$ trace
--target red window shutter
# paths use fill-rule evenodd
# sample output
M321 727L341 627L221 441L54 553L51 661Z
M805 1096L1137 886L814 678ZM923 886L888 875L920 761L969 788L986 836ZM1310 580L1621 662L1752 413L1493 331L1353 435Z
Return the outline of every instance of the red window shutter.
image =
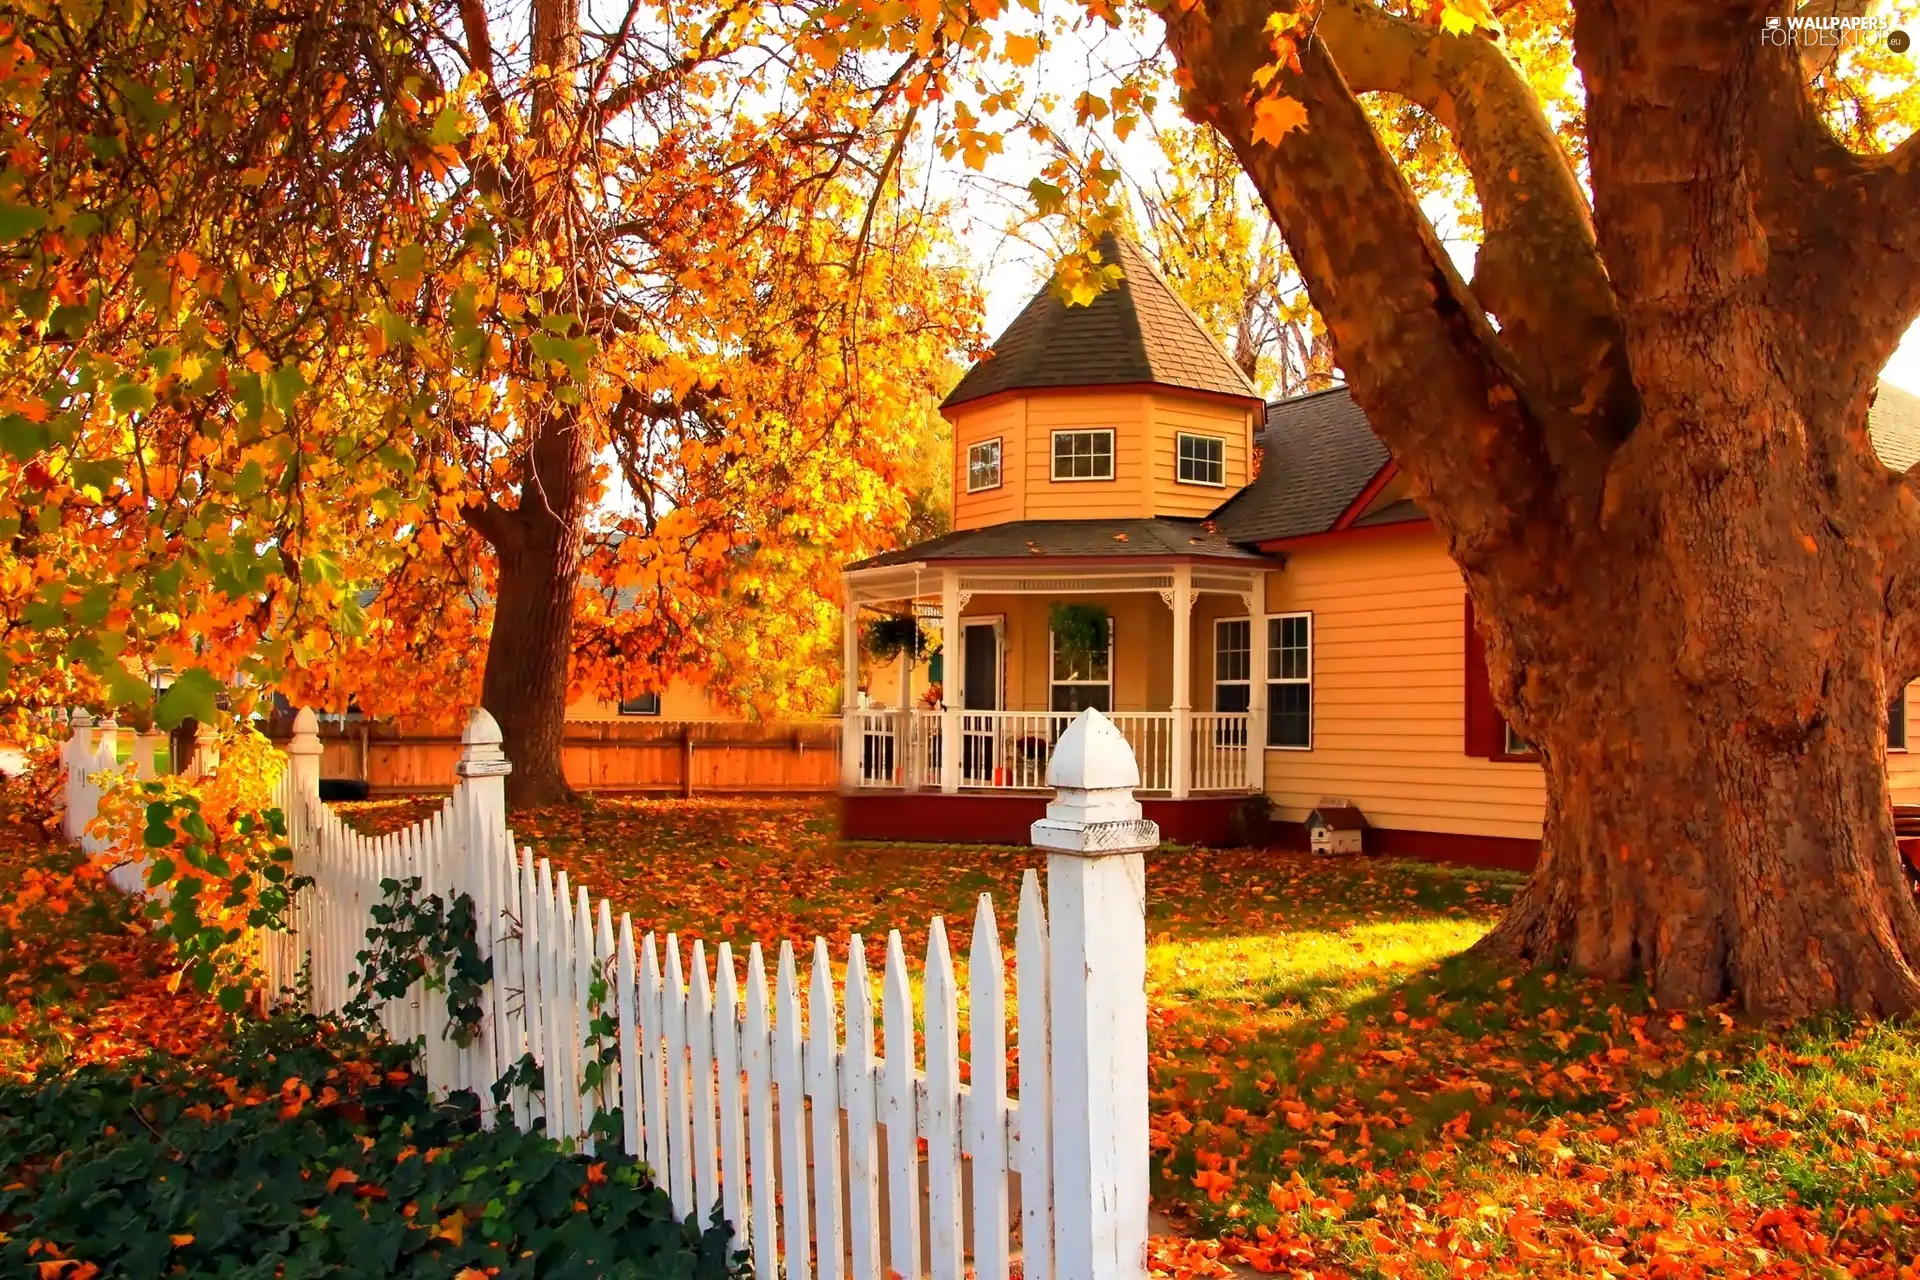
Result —
M1493 700L1486 660L1484 641L1477 627L1472 599L1468 595L1465 607L1465 719L1464 752L1469 756L1488 759L1504 755L1506 746L1506 725Z

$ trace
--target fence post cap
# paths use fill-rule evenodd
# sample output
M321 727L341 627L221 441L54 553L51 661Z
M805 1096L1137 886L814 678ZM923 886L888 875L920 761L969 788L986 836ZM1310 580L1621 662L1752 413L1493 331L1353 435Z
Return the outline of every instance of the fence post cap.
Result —
M1055 799L1048 805L1045 817L1032 823L1029 834L1033 845L1050 851L1094 857L1143 851L1160 843L1158 824L1146 818L1132 791L1139 783L1138 764L1130 744L1117 727L1095 708L1082 711L1056 742L1046 781L1056 789Z
M85 708L79 708L72 711L71 722L71 727L78 729L92 727L95 722L91 714Z
M476 707L463 731L461 740L463 745L498 744L503 741L503 736L496 720L484 707Z
M1131 747L1119 729L1096 708L1082 710L1057 740L1049 765L1046 780L1051 787L1078 790L1102 790L1138 787L1140 779L1137 762Z
M317 717L311 708L302 706L296 713L292 725L292 737L287 748L287 754L301 756L322 754L323 748L319 738Z
M511 766L502 749L503 735L495 719L484 707L476 708L462 734L462 753L455 770L458 776L465 778L504 776L511 772Z

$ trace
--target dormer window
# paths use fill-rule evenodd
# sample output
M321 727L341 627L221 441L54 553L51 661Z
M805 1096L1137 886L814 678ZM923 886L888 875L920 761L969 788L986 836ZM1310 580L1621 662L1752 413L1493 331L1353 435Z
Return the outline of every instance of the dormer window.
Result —
M1052 433L1052 479L1056 481L1111 480L1114 476L1113 430L1090 430L1086 431L1056 431Z
M970 445L967 456L967 491L971 493L997 488L1002 484L1001 461L1002 442L1000 437Z
M1192 434L1183 432L1177 434L1177 450L1178 480L1183 483L1222 487L1225 483L1225 441L1223 437Z

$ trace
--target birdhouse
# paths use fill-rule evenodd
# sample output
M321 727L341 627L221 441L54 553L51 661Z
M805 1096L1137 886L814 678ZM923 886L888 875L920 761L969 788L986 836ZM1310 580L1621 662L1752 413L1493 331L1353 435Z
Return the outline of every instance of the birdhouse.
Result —
M1366 820L1358 808L1348 803L1323 802L1309 813L1305 823L1313 853L1330 855L1357 854L1362 851Z

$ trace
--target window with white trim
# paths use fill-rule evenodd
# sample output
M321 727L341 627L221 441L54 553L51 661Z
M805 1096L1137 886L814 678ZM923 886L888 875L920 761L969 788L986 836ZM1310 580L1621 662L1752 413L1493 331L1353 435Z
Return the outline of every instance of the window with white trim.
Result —
M1534 754L1533 750L1515 730L1511 724L1503 721L1505 754L1512 756L1526 756Z
M1058 633L1050 631L1050 710L1057 712L1076 712L1092 707L1109 714L1112 710L1112 684L1114 625L1110 618L1107 624L1107 645L1104 653L1069 655L1062 652Z
M657 692L641 693L633 698L621 700L618 705L618 714L625 716L658 716L662 714L661 695Z
M1224 456L1225 442L1223 437L1199 435L1181 432L1176 434L1177 476L1179 482L1217 487L1225 486Z
M1908 750L1906 715L1906 690L1903 686L1889 707L1887 738L1887 748L1892 751L1904 751Z
M1114 476L1114 432L1109 429L1080 431L1056 431L1052 433L1052 479L1056 481L1085 480L1111 480Z
M1303 612L1270 616L1267 620L1268 668L1268 747L1310 750L1312 743L1312 614Z
M1251 639L1251 619L1230 617L1216 620L1214 639L1214 710L1220 712L1244 712L1250 709Z
M967 456L967 489L969 493L998 488L1002 482L1001 462L1002 442L1000 437L970 445Z

